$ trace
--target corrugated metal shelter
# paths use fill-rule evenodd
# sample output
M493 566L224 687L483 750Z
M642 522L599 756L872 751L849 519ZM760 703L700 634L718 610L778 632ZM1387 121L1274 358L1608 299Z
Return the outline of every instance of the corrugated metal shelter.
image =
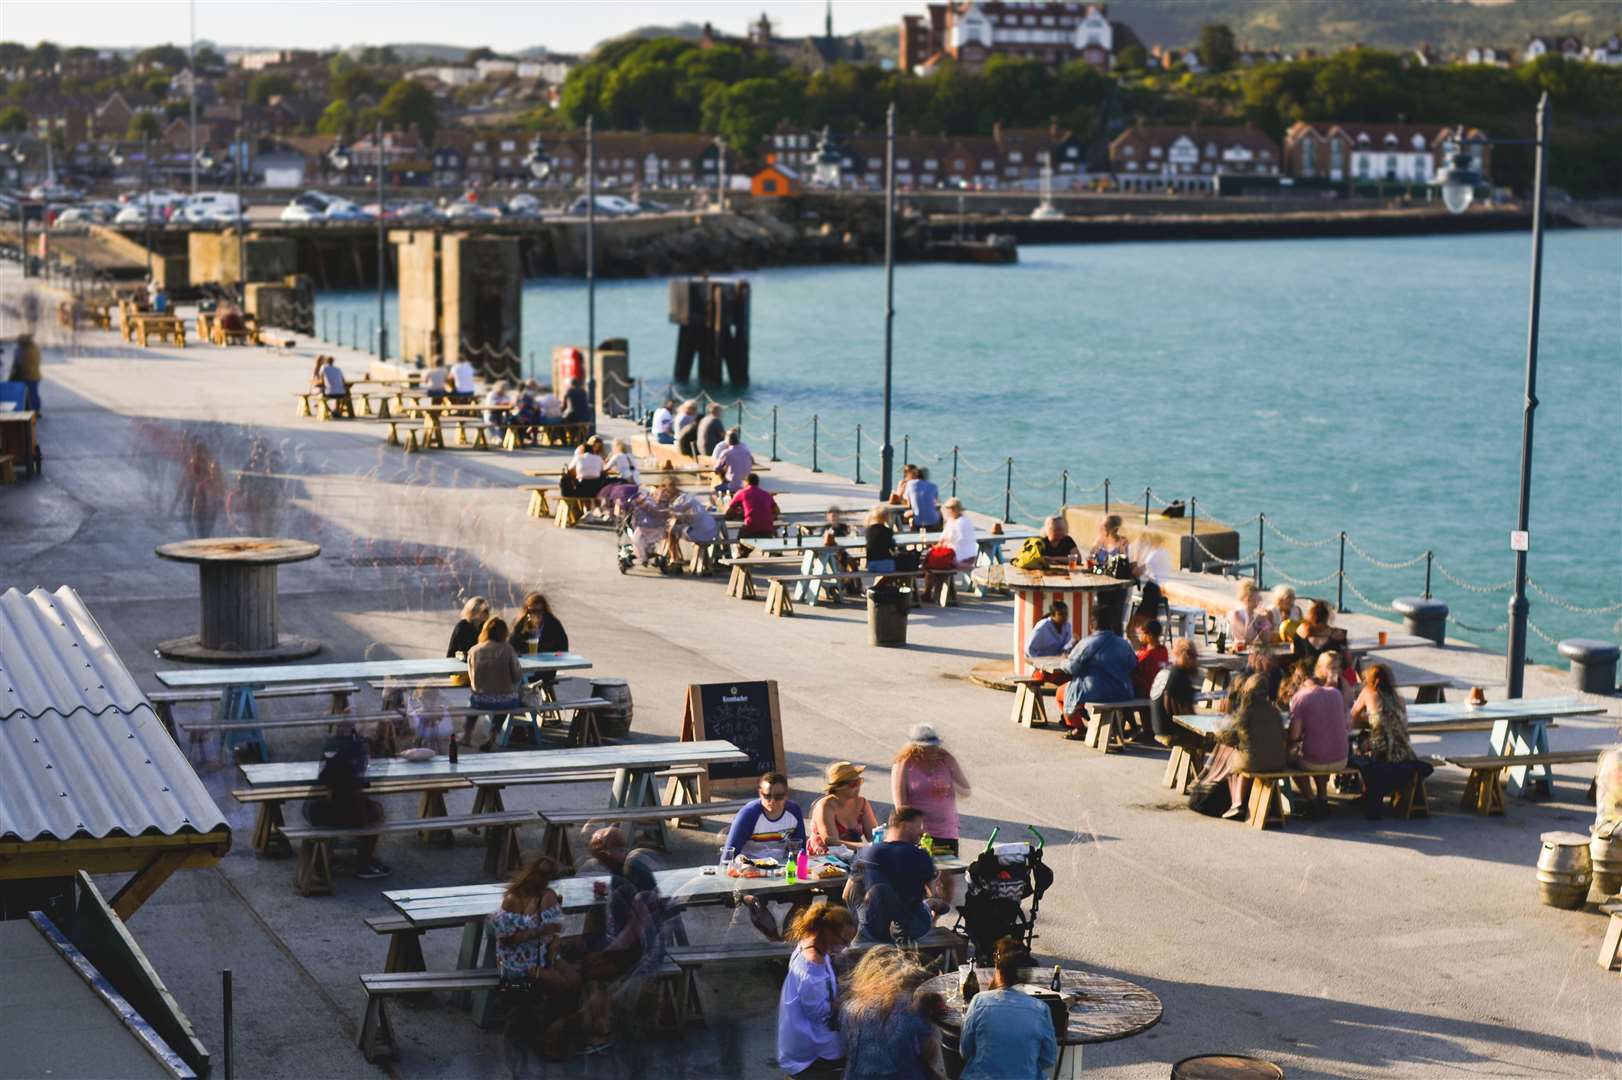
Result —
M82 869L91 873L136 872L112 900L112 908L125 919L177 868L215 864L230 848L230 827L77 593L64 586L56 591L11 589L0 595L0 880L63 876Z

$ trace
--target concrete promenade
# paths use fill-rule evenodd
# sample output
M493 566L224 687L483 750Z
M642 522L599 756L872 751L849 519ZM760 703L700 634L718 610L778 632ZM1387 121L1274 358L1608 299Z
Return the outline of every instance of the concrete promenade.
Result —
M830 760L868 764L866 795L889 806L889 764L913 722L929 720L961 760L975 790L961 805L965 838L1042 829L1057 882L1039 916L1038 958L1130 979L1154 990L1166 1006L1162 1023L1136 1038L1086 1048L1089 1076L1160 1078L1183 1056L1224 1051L1261 1054L1298 1077L1622 1076L1622 978L1595 965L1603 918L1540 906L1533 873L1543 831L1587 829L1589 766L1558 768L1552 800L1511 803L1507 817L1487 820L1457 809L1465 774L1443 767L1432 780L1430 820L1368 823L1349 805L1325 820L1262 833L1192 813L1160 783L1165 754L1141 749L1106 757L1009 723L1010 697L967 682L970 667L1008 655L1012 602L967 599L959 609L914 611L907 650L869 649L861 606L799 608L794 619L767 618L760 604L727 599L723 580L618 573L608 534L526 519L522 469L562 465L562 452L443 451L408 455L383 443L383 425L295 418L293 393L307 382L315 349L134 348L96 331L70 340L46 328L42 479L0 490L0 587L76 587L142 685L157 689L155 643L196 629L197 571L153 557L153 547L205 527L178 497L179 471L165 455L184 429L213 448L227 500L212 522L215 535L263 531L320 542L322 558L281 570L281 631L323 640L322 661L442 655L461 598L480 592L509 614L526 590L542 588L596 674L629 678L637 707L633 739L676 738L687 684L732 679L778 679L795 797L808 808ZM179 873L133 919L130 926L211 1049L220 1053L219 968L235 969L239 1076L377 1076L352 1044L365 1006L357 975L382 969L385 944L361 920L390 911L379 890L481 882L482 847L466 836L450 851L393 836L379 852L395 871L385 882L357 882L340 854L336 896L302 899L293 892L290 860L256 858L249 845L253 816L229 797L235 770L210 761L199 768L234 828L235 848L217 869ZM773 1077L776 986L769 973L741 963L706 973L705 993L734 1017L619 1075ZM393 1008L403 1052L391 1071L400 1076L505 1076L500 1039L441 1001ZM767 482L791 509L872 498L875 488L777 463ZM1401 662L1486 684L1501 697L1502 659L1464 645L1394 652ZM1563 722L1551 735L1557 750L1614 743L1622 700L1600 697L1609 715ZM274 499L234 486L251 436L273 451ZM590 805L605 797L599 786L509 792L508 807ZM693 920L694 940L752 937L746 921L717 910ZM1416 738L1420 753L1485 752L1481 732ZM313 757L321 734L271 733L278 761ZM528 1076L615 1076L609 1058L579 1058ZM669 864L710 862L714 840L683 831ZM459 935L443 930L426 938L429 968L451 966ZM1529 670L1528 696L1566 695L1565 672ZM0 270L0 300L14 300L23 283ZM365 372L364 357L339 354L351 378ZM414 814L414 800L394 796L390 816ZM1353 630L1386 625L1351 615Z

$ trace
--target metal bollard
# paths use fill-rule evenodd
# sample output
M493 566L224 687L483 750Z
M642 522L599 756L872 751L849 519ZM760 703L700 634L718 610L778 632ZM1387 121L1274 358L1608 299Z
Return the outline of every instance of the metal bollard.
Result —
M222 1014L223 1026L223 1073L226 1080L232 1080L234 1068L233 1002L232 969L222 969Z
M1143 524L1147 526L1149 518L1151 489L1146 487L1144 495L1144 505Z
M1263 567L1265 555L1265 514L1258 513L1258 551L1255 575L1255 582L1258 588L1263 587Z
M814 473L819 471L818 462L819 416L815 413L813 417L812 470Z
M1011 509L1012 458L1008 457L1006 461L1005 488L1005 505L1004 522L1012 523Z
M951 496L957 497L959 454L959 447L954 446L952 452Z
M1346 538L1346 533L1342 530L1339 534L1339 559L1337 575L1337 600L1336 609L1338 613L1346 613L1348 609L1344 606L1344 599Z
M1068 470L1063 470L1061 474L1061 494L1060 507L1061 511L1067 502L1068 490Z
M1107 516L1110 510L1110 494L1111 482L1107 476L1104 480L1104 514Z
M856 431L855 472L854 482L859 485L862 483L861 476L861 437L862 429L860 424L856 424Z
M772 409L772 420L771 453L770 460L774 462L779 461L778 452L778 406L774 405Z
M741 397L736 401L736 419L735 426L741 430L743 425L743 405Z
M1431 599L1431 576L1433 556L1433 552L1428 549L1425 553L1425 563L1426 567L1425 576L1425 582L1423 595L1425 599Z

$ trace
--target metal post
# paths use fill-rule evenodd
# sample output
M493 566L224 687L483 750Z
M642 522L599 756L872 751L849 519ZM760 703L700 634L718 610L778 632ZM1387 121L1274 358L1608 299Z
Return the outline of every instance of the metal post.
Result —
M1346 535L1343 530L1339 535L1339 560L1337 576L1337 600L1336 609L1338 613L1346 613L1347 609L1344 604L1345 567Z
M1433 551L1427 550L1425 554L1426 565L1425 582L1424 591L1423 595L1425 599L1431 599L1431 575L1433 556Z
M770 460L774 462L779 461L778 452L778 406L774 405L772 409L772 420L771 453Z
M375 131L377 158L378 231L377 236L378 314L377 355L380 362L388 359L388 337L385 302L387 269L386 254L385 195L385 178L386 162L383 142L382 123L379 119Z
M643 401L643 381L642 377L637 377L635 381L636 385L637 399L637 416L639 421L646 420L646 414Z
M141 180L143 207L144 244L146 251L146 276L149 283L153 280L152 267L151 216L151 201L148 184L149 136L143 129L142 138L142 171Z
M954 446L952 452L951 496L956 497L957 495L959 460L959 447Z
M588 195L587 216L587 271L588 325L586 358L587 368L587 396L595 411L596 406L595 383L595 154L594 116L588 115L586 122L586 140Z
M234 1064L233 1059L234 1042L233 1033L233 990L231 969L221 969L222 981L223 1057L223 1073L226 1080L232 1080Z
M910 434L904 434L903 439L903 448L902 461L904 465L910 461Z
M1529 531L1529 509L1535 408L1538 404L1535 391L1540 310L1548 134L1550 107L1546 90L1538 103L1533 219L1531 283L1529 306L1520 478L1516 530L1524 536ZM1510 625L1506 652L1507 676L1507 696L1512 699L1522 697L1529 607L1526 595L1528 543L1516 544L1514 590L1508 606Z
M818 463L818 451L819 419L818 414L813 414L812 469L813 472L819 472Z
M358 331L358 312L353 312L351 318L351 324L350 347L358 349L360 342Z
M321 341L329 341L329 332L328 317L329 313L324 307L321 313Z
M862 483L861 478L861 425L857 423L856 428L855 474L855 483L859 485Z
M1265 554L1264 548L1265 534L1265 515L1258 513L1258 549L1255 576L1255 581L1258 588L1262 588L1263 580L1263 565Z
M235 165L235 185L237 200L237 209L236 222L238 237L238 286L237 295L238 303L246 308L246 301L245 289L246 281L244 209L242 189L242 177L246 155L247 128L238 134Z
M196 141L197 123L197 109L196 90L197 78L195 62L195 0L189 2L189 40L188 53L189 95L190 183L190 194L195 195L197 191L197 145Z
M1188 558L1184 563L1185 567L1191 570L1197 570L1202 564L1198 561L1197 536L1197 498L1191 496L1190 501Z
M735 425L741 432L743 425L744 409L741 397L736 401L736 416Z
M881 476L879 496L881 501L888 501L892 491L893 469L893 448L891 444L892 397L892 359L894 308L894 237L895 175L894 162L896 106L893 101L887 109L886 134L885 260L886 288L884 336L883 415L883 436L881 444Z
M1150 509L1150 501L1151 489L1146 487L1144 495L1144 509L1143 522L1145 526L1148 524Z
M1012 457L1008 457L1006 461L1005 488L1005 511L1004 518L1005 522L1012 522L1011 509Z
M1061 492L1060 509L1062 510L1067 501L1068 493L1068 471L1064 470L1061 474Z
M376 329L373 319L369 317L368 321L367 350L371 349L375 340L375 333Z
M1106 477L1104 480L1104 513L1107 517L1110 509L1110 480Z

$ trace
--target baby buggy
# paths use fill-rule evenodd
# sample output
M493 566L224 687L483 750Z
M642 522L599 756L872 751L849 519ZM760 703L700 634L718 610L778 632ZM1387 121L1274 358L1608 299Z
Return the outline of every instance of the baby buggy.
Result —
M965 935L977 956L991 957L999 940L1007 936L1019 940L1028 951L1036 934L1034 928L1041 898L1053 882L1053 872L1043 861L1044 837L1033 827L1027 826L1035 841L996 844L997 829L993 832L984 849L968 866L964 902L956 909L959 915L954 930Z
M644 492L631 499L615 503L614 508L616 533L619 538L618 563L621 574L626 573L637 564L653 567L663 574L680 570L671 567L664 551L664 540L670 515L655 499Z

